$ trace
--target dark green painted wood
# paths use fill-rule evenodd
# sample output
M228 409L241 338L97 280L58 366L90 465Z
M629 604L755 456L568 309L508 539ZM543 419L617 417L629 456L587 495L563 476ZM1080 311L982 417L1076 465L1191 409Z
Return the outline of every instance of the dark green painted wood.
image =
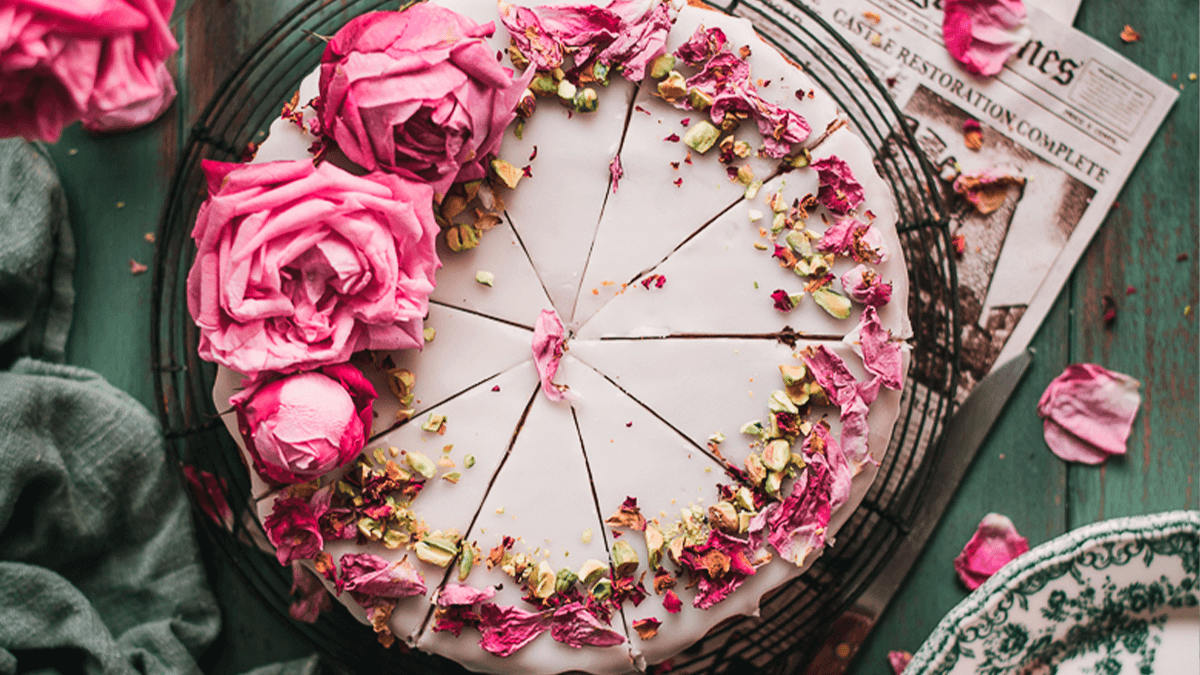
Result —
M1116 516L1199 506L1196 480L1200 433L1197 379L1197 313L1184 317L1185 305L1200 306L1197 198L1198 96L1200 83L1187 80L1187 73L1200 71L1196 0L1128 4L1115 0L1085 0L1076 25L1169 82L1173 72L1185 86L1180 99L1034 341L1039 356L969 473L937 532L858 661L854 673L888 673L885 656L890 649L916 650L941 617L967 594L954 577L951 562L987 512L1008 514L1034 546L1081 524ZM163 120L133 133L96 138L74 126L52 150L66 188L80 253L76 271L77 307L68 353L69 362L93 369L153 409L149 353L150 275L131 276L128 259L150 264L153 249L142 237L157 226L177 156L190 127L215 90L255 40L300 0L189 0L181 3L174 23L182 47L175 62L180 99ZM1069 362L1094 361L1142 380L1144 403L1127 456L1100 468L1064 466L1046 450L1034 407L1043 389ZM284 620L271 614L217 554L204 550L213 585L224 606L225 631L204 660L206 672L231 675L268 662L301 656L309 651ZM1103 295L1113 295L1120 311L1115 325L1105 328L1101 316ZM1145 41L1125 46L1116 37L1127 22L1142 32ZM1124 295L1129 284L1137 288L1135 296Z

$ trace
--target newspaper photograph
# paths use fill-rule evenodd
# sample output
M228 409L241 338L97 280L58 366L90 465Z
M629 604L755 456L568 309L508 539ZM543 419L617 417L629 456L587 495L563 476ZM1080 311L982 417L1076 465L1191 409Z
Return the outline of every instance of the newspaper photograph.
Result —
M892 94L919 146L937 172L957 255L961 355L960 399L993 368L1027 347L1179 92L1100 43L1029 6L1029 38L995 78L979 78L960 68L944 47L941 34L942 15L939 0L805 0L809 5L854 45ZM1077 3L1067 3L1072 15Z

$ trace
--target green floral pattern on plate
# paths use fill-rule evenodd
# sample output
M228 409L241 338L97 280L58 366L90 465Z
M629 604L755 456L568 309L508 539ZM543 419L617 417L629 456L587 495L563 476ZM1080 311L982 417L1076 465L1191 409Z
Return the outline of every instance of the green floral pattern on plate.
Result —
M1181 672L1175 654L1160 659L1165 640L1183 635L1195 642L1200 641L1193 627L1200 627L1200 588L1197 581L1200 564L1200 512L1175 512L1149 516L1112 520L1081 528L1036 548L1006 566L947 615L912 660L904 675L1065 675L1069 673L1104 675L1147 675L1158 672ZM1168 625L1185 627L1182 631L1168 631Z

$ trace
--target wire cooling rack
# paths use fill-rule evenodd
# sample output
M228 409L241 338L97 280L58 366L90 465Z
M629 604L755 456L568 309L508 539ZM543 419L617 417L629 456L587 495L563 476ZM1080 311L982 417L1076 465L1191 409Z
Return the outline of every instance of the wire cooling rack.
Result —
M879 574L908 533L914 515L928 489L928 475L943 453L938 439L952 411L958 376L958 319L955 312L956 277L945 211L932 169L919 150L907 122L881 84L850 44L810 9L798 3L767 0L709 2L714 8L750 19L765 39L805 70L846 111L852 127L874 151L877 168L896 196L911 288L909 310L914 331L911 371L902 394L901 413L877 478L860 507L838 534L837 541L807 572L762 599L759 616L741 618L724 623L670 662L674 673L794 672L820 646L824 631ZM177 169L158 237L152 305L152 354L158 407L169 450L178 465L208 472L223 483L234 516L223 525L203 516L198 518L211 541L271 607L287 616L292 572L277 563L253 512L248 475L211 399L216 367L197 358L198 333L187 312L186 279L195 251L189 235L206 190L200 160L238 161L249 143L258 140L306 74L316 67L325 44L313 36L333 34L354 15L396 6L396 0L309 0L287 15L253 47L231 77L221 85L193 128ZM316 624L295 624L317 650L353 671L414 674L467 672L458 665L437 656L380 648L373 635L345 611L325 612ZM202 494L192 496L198 513L210 506Z

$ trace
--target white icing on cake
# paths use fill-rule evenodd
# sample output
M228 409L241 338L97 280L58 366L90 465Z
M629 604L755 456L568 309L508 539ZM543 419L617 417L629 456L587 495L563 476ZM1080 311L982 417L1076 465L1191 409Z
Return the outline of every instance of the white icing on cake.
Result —
M706 507L719 499L715 484L733 482L704 447L713 432L725 433L719 452L735 467L749 454L751 438L737 433L744 422L766 419L769 394L782 388L779 365L797 363L796 351L821 343L843 358L857 379L867 379L860 356L840 339L857 324L861 306L854 304L849 320L835 320L807 297L789 314L774 309L769 295L776 287L798 292L807 282L754 246L772 214L762 199L780 189L787 204L817 191L816 173L808 167L776 176L779 161L753 156L744 161L765 184L751 201L711 150L686 164L687 146L662 139L708 116L676 109L653 95L658 82L647 78L639 88L617 77L600 94L598 113L569 114L552 99L542 99L519 140L508 134L499 157L533 172L513 191L503 191L507 220L483 234L478 248L455 254L439 243L442 262L426 325L437 333L423 350L381 354L359 364L378 391L372 448L395 448L438 459L448 443L454 468L442 467L411 505L432 530L455 528L486 555L505 535L519 538L514 550L576 572L588 557L607 562L615 534L603 522L628 497L635 497L646 518L668 520L691 503ZM505 659L480 650L478 631L468 626L460 637L432 630L431 603L444 579L457 580L457 571L418 561L410 550L337 540L324 547L337 560L345 552L370 552L392 562L408 556L426 580L427 594L400 600L388 625L397 638L480 671L546 674L570 670L617 674L671 657L728 617L756 613L760 596L803 571L778 557L756 570L733 595L707 610L694 609L685 577L675 587L685 608L668 615L647 574L648 598L638 607L626 602L613 617L611 628L628 638L618 647L573 649L544 633ZM893 285L893 300L879 311L882 322L897 337L909 337L906 270L895 231L896 210L865 145L846 128L837 128L838 110L804 74L757 37L748 21L684 5L667 42L672 51L702 25L724 29L734 50L749 44L752 75L765 99L802 113L813 130L805 144L816 159L833 155L847 161L868 195L858 214L871 210L891 258L874 268ZM557 379L579 396L572 402L552 402L540 393L530 350L533 325L540 311L552 306L572 331ZM307 158L314 137L287 120L276 120L255 161ZM900 392L882 389L868 416L870 454L883 458L900 405ZM465 581L476 588L503 584L492 602L529 609L522 586L498 569L479 565ZM414 417L393 430L400 404L389 390L384 366L410 370L416 377ZM509 41L491 0L436 0L498 30L489 42L500 52ZM850 501L832 515L830 537L861 501L876 471L869 465L853 479ZM777 333L786 326L821 339L789 347L768 337L733 339L730 335ZM213 394L220 411L239 385L238 375L221 367ZM278 494L250 472L260 517L266 519ZM300 112L309 120L318 77L313 72L301 85ZM631 629L634 621L651 617L663 621L658 636L644 641ZM837 439L841 428L836 407L814 408L809 420L825 419ZM620 530L639 556L641 574L649 557L642 533ZM615 193L609 188L609 162L619 153L626 173ZM430 413L448 416L444 435L420 430ZM762 141L749 120L735 134L756 149ZM647 289L627 282L661 273L667 283ZM814 211L807 224L817 234L826 228L824 208ZM365 612L346 594L338 598L361 621ZM494 287L474 281L480 270L495 274ZM222 419L242 446L232 413ZM854 263L840 259L832 271L837 277ZM462 473L457 485L440 478L451 470ZM766 222L751 223L749 210L761 210ZM327 485L345 473L339 469L322 479ZM462 467L467 453L476 459L472 469Z

